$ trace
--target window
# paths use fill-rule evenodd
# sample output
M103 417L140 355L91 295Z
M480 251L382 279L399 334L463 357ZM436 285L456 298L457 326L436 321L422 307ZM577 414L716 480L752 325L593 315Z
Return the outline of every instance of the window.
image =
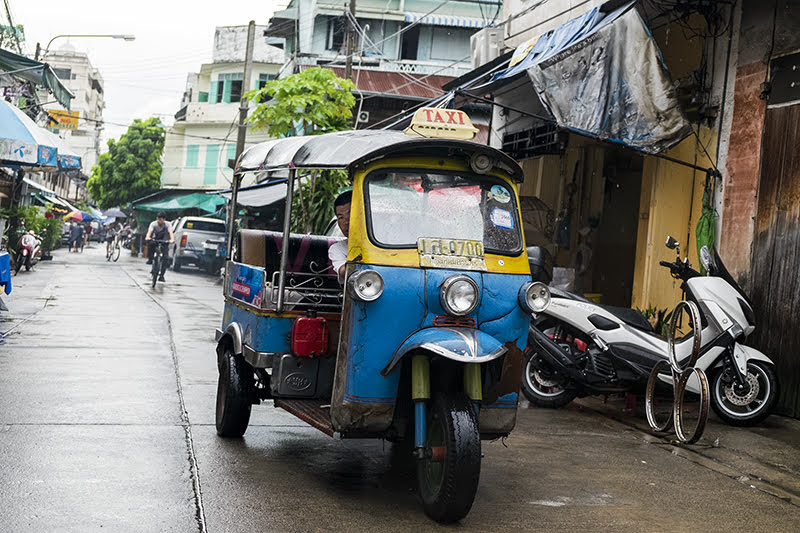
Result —
M514 193L505 182L493 177L454 173L432 173L425 171L395 171L386 169L374 172L365 179L367 218L370 239L377 245L388 248L416 248L420 238L437 238L480 241L489 252L515 255L522 251L522 239Z
M330 17L328 21L326 49L337 52L342 51L344 47L347 22L344 17Z
M431 59L448 60L459 60L470 55L470 32L459 28L443 27L434 27L432 33L432 39L430 55Z
M198 168L199 145L187 145L186 150L186 168Z
M71 74L71 68L57 68L53 67L53 71L60 80L68 80L72 79Z
M207 185L216 183L217 172L217 168L220 146L218 145L206 145L206 153L204 173L204 179L203 183Z
M243 81L241 80L232 80L231 83L230 102L237 102L241 100L242 89L242 85Z
M200 91L198 94L198 102L208 102L209 100L209 93L207 92Z
M236 153L236 145L234 144L228 144L226 147L226 158L225 165L223 166L228 166L229 161L235 159Z
M223 103L238 102L241 97L243 73L229 73L219 74L217 82L212 82L212 86L216 83L216 103Z
M267 81L271 81L278 78L277 74L260 73L256 85L256 89L260 89L264 87Z

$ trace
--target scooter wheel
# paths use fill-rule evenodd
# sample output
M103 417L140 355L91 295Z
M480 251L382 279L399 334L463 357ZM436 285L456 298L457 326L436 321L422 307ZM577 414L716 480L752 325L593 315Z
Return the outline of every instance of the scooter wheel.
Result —
M711 407L719 417L726 423L733 426L753 426L761 422L769 415L775 404L779 395L779 383L773 366L760 361L749 360L747 364L747 376L748 386L747 390L739 390L731 380L726 380L725 369L720 369L711 374L710 385Z
M570 403L577 395L577 391L569 378L554 371L547 362L543 361L541 356L535 351L527 348L524 355L523 370L521 389L526 398L536 407L549 408L560 408Z

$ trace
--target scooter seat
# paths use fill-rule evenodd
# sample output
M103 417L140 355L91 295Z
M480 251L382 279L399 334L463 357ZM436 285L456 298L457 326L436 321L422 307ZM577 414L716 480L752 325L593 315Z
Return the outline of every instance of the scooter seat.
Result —
M650 322L636 309L603 305L599 305L599 307L612 314L627 324L637 329L650 333L656 333Z

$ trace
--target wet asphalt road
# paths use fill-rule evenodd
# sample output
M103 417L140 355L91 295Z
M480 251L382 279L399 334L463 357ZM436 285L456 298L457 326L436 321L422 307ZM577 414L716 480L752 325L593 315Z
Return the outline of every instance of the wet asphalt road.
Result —
M0 531L283 532L328 531L796 531L800 516L800 421L772 416L760 428L736 429L712 421L697 446L676 447L667 439L650 435L641 412L624 411L624 401L583 400L559 411L520 408L517 429L505 442L484 442L481 482L472 512L459 524L443 528L426 519L417 501L413 464L390 444L377 441L334 441L270 404L254 407L251 425L243 440L220 440L213 429L216 374L213 333L221 318L221 285L200 272L167 273L167 282L151 290L144 260L124 253L118 264L106 263L101 245L94 243L80 255L57 250L53 259L13 278L14 292L4 298L11 311L0 317Z

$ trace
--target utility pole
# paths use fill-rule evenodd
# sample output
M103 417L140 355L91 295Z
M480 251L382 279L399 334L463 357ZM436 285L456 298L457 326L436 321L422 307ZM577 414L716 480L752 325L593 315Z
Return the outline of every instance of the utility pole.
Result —
M255 21L251 20L248 27L247 42L245 56L245 61L239 112L239 122L235 158L238 159L244 149L246 134L246 126L245 121L247 117L248 109L248 102L245 93L250 90L251 75L253 58L255 27Z
M352 79L352 57L354 53L356 45L355 41L356 41L354 24L356 12L356 0L350 0L349 5L349 10L352 18L348 19L346 42L346 53L345 76L346 79Z
M245 120L247 116L248 108L248 103L245 93L250 89L250 85L253 57L255 29L255 21L251 20L248 26L247 42L245 56L245 61L239 111L240 109L235 159L236 162L244 149L246 130ZM232 187L231 199L229 205L227 216L227 224L232 236L236 220L236 209L239 185L241 180L241 174L234 173ZM227 244L226 257L231 258L233 246L232 238Z

